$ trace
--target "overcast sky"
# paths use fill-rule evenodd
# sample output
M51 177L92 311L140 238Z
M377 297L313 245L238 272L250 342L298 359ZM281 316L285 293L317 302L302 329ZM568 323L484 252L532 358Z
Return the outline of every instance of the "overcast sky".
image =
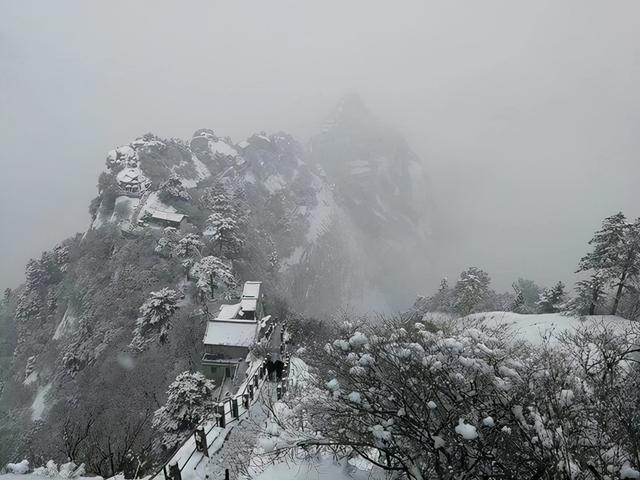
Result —
M150 130L160 136L189 138L196 128L207 127L238 140L258 130L287 130L304 141L342 93L358 92L377 115L401 131L428 167L437 204L439 249L434 276L453 276L470 263L489 270L498 288L506 288L520 275L545 283L574 280L572 272L592 233L603 217L621 209L630 217L640 214L640 1L480 1L402 2L350 1L160 2L15 1L0 0L0 286L13 286L22 280L25 261L89 224L87 208L107 151Z

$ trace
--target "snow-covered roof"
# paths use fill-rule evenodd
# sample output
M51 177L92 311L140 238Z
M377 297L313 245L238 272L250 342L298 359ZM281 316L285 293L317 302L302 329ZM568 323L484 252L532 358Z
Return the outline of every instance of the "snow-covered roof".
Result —
M257 307L257 299L250 298L246 299L244 297L241 301L241 308L243 312L256 311Z
M166 212L158 210L154 210L151 214L152 218L179 223L186 217L184 214L180 214L171 212Z
M221 305L220 310L216 318L218 320L229 320L233 319L237 317L241 307L240 303L236 304L231 304L233 305L223 304Z
M145 179L140 169L132 167L127 167L118 172L117 177L116 176L118 182L127 184L136 183L142 183Z
M260 294L261 283L263 282L257 281L248 281L244 283L242 298L244 299L249 298L253 298L257 299Z
M257 322L235 321L224 321L216 320L207 322L206 331L203 344L212 345L239 346L248 347L255 341L257 332Z

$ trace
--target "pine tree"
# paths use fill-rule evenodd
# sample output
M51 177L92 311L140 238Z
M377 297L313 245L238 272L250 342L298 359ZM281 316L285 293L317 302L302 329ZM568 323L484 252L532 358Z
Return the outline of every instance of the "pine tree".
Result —
M537 304L539 313L555 313L561 311L566 301L565 285L560 281L554 287L545 289L540 296L540 299Z
M620 299L629 280L638 275L640 268L640 219L636 220L633 224L627 223L625 215L620 212L604 219L601 230L597 231L589 244L593 246L593 250L583 257L580 261L577 272L591 271L593 275L597 275L597 281L591 283L605 290L610 286L616 289L612 311L612 314L616 314ZM594 311L596 306L592 306L589 310Z
M487 272L475 267L471 267L461 273L460 277L456 284L453 292L454 306L455 311L462 315L468 315L489 296L490 292L489 286L490 284L490 278Z
M151 292L150 296L139 309L140 315L136 322L136 327L133 333L133 338L130 345L133 349L140 351L148 344L152 342L156 339L161 343L165 342L169 331L172 325L169 320L178 309L178 301L185 296L181 292L167 288L161 290L156 292Z
M588 279L582 280L576 284L576 296L571 305L574 312L581 315L595 315L597 310L603 303L606 298L606 281L599 274L594 274Z
M184 436L191 433L202 421L212 417L216 403L214 394L215 386L214 382L207 379L200 373L184 372L178 375L167 391L167 402L155 412L152 426L162 433L161 443L168 448L174 447L180 440Z
M511 305L511 311L518 313L526 313L525 298L523 290L515 283L511 286L514 290L514 299Z
M235 195L232 200L224 191L220 184L217 188L211 187L206 191L201 200L203 206L212 211L207 221L207 230L212 236L218 247L218 255L236 255L244 245L244 237L242 233L242 227L246 220L245 216L239 207L241 198Z
M190 273L197 281L197 286L204 296L209 295L213 300L217 291L223 291L231 288L237 284L229 266L219 258L214 256L204 257L193 266Z
M209 216L207 221L208 227L214 241L218 247L218 254L234 255L238 253L244 244L244 239L240 232L240 226L233 216L227 216L219 212L214 212Z
M166 195L180 200L189 201L191 200L191 196L187 190L178 176L172 173L171 177L164 182L159 186L159 190L162 195Z

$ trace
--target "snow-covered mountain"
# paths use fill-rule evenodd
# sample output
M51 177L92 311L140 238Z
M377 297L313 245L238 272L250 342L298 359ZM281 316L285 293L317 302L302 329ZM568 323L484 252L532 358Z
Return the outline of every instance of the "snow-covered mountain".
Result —
M191 275L200 255L214 255L230 268L237 281L263 280L272 312L285 308L309 316L325 316L345 307L374 310L405 303L423 288L416 287L429 256L429 211L428 188L423 165L396 133L378 123L357 99L347 98L341 103L324 128L306 147L286 133L258 133L239 143L208 129L197 130L190 140L163 139L149 133L107 153L105 169L98 181L98 195L91 203L88 231L65 240L27 265L27 283L5 294L0 312L0 462L38 451L44 463L60 445L50 440L72 434L67 430L78 428L78 418L92 418L101 427L101 442L123 438L122 431L141 430L131 449L141 446L150 432L149 417L170 381L180 372L198 367L204 326L198 280ZM130 345L140 307L150 294L167 287L185 293L166 340L141 353L132 352ZM192 242L198 254L175 253L175 247L189 248L185 242Z

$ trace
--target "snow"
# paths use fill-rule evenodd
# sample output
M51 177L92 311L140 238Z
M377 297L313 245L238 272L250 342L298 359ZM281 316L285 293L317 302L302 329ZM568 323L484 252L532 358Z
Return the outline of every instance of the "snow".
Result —
M368 471L359 470L354 466L349 467L343 463L335 462L330 456L326 456L317 461L312 461L296 458L281 463L277 463L268 467L263 472L252 478L255 480L363 480L367 479L372 480L383 479L384 475L377 476Z
M461 436L466 440L475 440L478 436L477 430L475 426L464 423L464 419L459 419L459 424L455 428L455 432Z
M349 340L349 344L354 347L357 347L365 345L369 342L367 338L363 333L359 332L355 332L353 336L351 336Z
M628 466L624 466L620 471L620 478L623 479L640 479L640 471L637 470Z
M335 379L333 379L326 383L327 388L332 391L337 391L339 388L339 384L338 380L334 378Z
M223 321L210 321L207 325L204 339L204 343L208 345L216 345L239 346L248 347L256 340L257 328L257 323L253 322Z
M271 175L264 180L263 184L269 193L273 194L281 190L286 187L286 182L284 178L279 174Z
M306 235L306 239L309 243L313 243L328 225L335 208L332 193L326 184L322 184L319 188L316 194L317 204L309 213L307 219L310 225Z
M260 294L261 282L257 281L248 281L244 283L242 298L258 298Z
M150 193L140 213L139 218L144 217L146 213L153 214L153 212L158 211L175 213L176 209L173 207L165 204L160 200L159 196L159 192L155 191Z
M489 417L484 418L482 422L484 426L489 427L494 427L495 425L495 423L492 417L491 416L487 416Z
M35 397L31 406L32 412L31 417L32 421L42 420L46 406L46 397L50 390L51 390L52 384L50 383L46 385L39 387Z
M118 172L116 178L119 184L136 184L143 183L146 179L139 167L127 167Z
M353 403L360 404L361 402L361 396L359 392L351 392L348 397L349 401Z
M593 325L601 322L605 324L622 330L633 325L632 322L617 316L607 315L586 316L580 317L560 313L546 314L533 314L529 315L510 312L487 312L474 314L463 318L462 322L481 320L489 326L499 327L497 326L508 325L516 336L522 339L535 344L541 343L546 335L550 335L551 343L557 342L557 334L569 330L573 330L582 326Z
M192 155L192 161L196 170L198 177L201 180L207 178L211 176L211 174L207 166L202 162L194 155Z
M74 314L72 307L68 306L61 321L60 322L57 327L52 338L54 340L59 340L73 333L77 323L77 319Z
M137 198L133 198L126 196L118 196L116 199L113 213L109 221L112 223L120 224L121 228L127 228L131 226L133 216L139 204L140 200ZM124 211L124 215L120 213Z
M242 299L241 302L241 310L244 312L255 312L257 308L257 300L255 299Z
M29 385L33 383L38 379L38 375L37 371L33 371L27 376L23 382L24 385Z
M235 318L238 316L241 306L240 302L239 304L233 304L232 305L224 304L221 305L220 310L217 316L216 315L216 320L230 320Z
M210 141L209 144L211 150L214 155L218 154L226 156L234 157L238 155L237 151L231 146L225 142L221 140L214 141Z
M7 469L15 474L26 474L29 470L29 464L28 460L25 459L18 463L11 463L7 464Z
M157 210L152 213L152 218L179 223L185 218L185 214L179 214L174 212L170 212Z

